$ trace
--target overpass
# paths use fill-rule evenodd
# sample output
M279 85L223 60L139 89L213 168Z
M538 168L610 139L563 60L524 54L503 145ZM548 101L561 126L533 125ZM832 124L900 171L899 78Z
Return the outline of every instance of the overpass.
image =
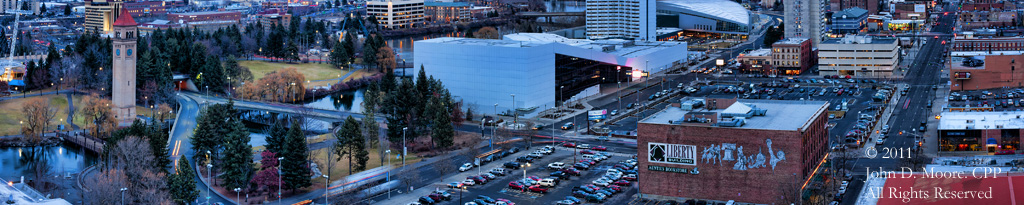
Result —
M339 122L344 120L350 116L357 119L362 119L364 114L345 111L331 110L316 108L299 106L299 105L277 103L249 101L246 100L234 99L234 105L237 109L246 110L254 110L285 114L300 115L330 122ZM206 103L211 104L227 103L228 99L219 97L207 96L195 93L183 93L181 94L193 99L198 103L202 104ZM384 117L377 117L377 121L383 121Z
M585 16L585 12L519 12L517 15L521 17L527 18L534 17L549 17L570 16Z

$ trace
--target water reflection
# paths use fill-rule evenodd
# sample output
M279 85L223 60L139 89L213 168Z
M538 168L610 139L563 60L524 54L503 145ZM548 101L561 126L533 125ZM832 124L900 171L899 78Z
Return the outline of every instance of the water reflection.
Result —
M94 153L90 153L84 154L80 147L72 145L57 145L53 146L27 147L16 147L0 148L0 178L9 179L16 179L23 176L30 178L35 176L34 171L35 163L42 163L44 170L48 172L48 175L54 175L64 173L75 173L80 171L84 168L96 163L96 158Z
M362 110L363 95L365 91L364 87L359 89L339 92L329 95L321 97L305 103L305 107L330 110L347 111L355 113L362 113L363 109Z

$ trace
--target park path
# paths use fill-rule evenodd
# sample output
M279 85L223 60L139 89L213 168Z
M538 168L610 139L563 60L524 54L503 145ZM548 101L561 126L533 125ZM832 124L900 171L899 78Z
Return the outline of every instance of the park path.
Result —
M72 130L78 130L79 126L75 124L74 123L75 107L74 108L73 92L64 92L65 95L68 103L67 122Z

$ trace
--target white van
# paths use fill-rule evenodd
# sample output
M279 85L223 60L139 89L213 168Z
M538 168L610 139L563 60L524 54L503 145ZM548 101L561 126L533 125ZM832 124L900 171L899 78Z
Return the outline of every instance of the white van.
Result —
M556 181L555 183L554 179L548 178L546 179L541 180L538 184L542 186L553 187L556 185Z
M591 154L586 154L582 156L583 159L596 160L596 156L595 156Z

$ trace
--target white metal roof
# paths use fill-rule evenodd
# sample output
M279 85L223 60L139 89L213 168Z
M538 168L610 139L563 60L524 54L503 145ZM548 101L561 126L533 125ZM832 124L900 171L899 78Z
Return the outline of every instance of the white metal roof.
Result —
M819 114L824 114L828 106L828 102L822 101L771 100L758 100L742 99L725 109L708 110L705 108L694 110L684 110L678 107L668 107L642 120L641 123L656 124L670 124L669 121L677 121L682 119L687 113L694 112L714 112L723 113L731 111L738 104L744 104L740 109L746 108L749 109L753 106L758 108L768 110L764 116L755 116L745 120L745 125L738 127L727 127L725 128L742 129L783 130L797 130L806 129ZM686 123L678 124L675 125L686 126L699 126Z
M996 129L1020 129L1024 128L1024 115L1024 111L1002 111L998 112L942 112L939 122L938 130L973 130Z
M659 0L658 3L682 9L689 10L716 17L719 17L725 20L732 21L740 24L749 25L750 22L749 11L741 5L733 1L725 0Z

